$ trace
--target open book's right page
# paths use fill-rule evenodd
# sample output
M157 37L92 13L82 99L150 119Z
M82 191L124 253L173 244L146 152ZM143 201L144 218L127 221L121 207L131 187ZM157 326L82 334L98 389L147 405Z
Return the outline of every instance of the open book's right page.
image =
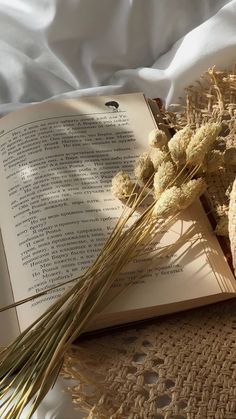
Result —
M200 201L195 203L188 209L182 212L176 222L161 236L155 252L148 253L135 261L128 266L125 273L119 277L115 284L106 297L107 305L98 315L96 320L92 324L91 328L107 327L110 322L123 323L125 318L131 322L136 320L169 313L227 299L236 295L236 284L234 276L230 268L215 234L214 233L202 206ZM162 249L163 257L158 257L158 249Z

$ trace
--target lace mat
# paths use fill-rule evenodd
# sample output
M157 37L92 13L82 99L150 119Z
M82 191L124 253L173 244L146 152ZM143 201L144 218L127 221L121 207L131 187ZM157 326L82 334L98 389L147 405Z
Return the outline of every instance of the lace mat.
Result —
M69 353L66 363L70 378L72 369L75 379L80 371L83 375L85 382L71 389L73 398L77 405L87 407L90 411L89 418L100 419L107 418L116 419L126 418L137 419L236 419L236 300L226 302L158 319L152 322L121 331L111 332L103 336L97 336L83 342L76 348ZM88 393L86 381L95 383Z

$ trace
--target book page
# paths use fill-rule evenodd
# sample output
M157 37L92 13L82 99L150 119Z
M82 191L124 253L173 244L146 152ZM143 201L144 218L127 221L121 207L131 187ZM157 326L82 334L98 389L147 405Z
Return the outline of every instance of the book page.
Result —
M201 300L212 302L224 299L227 293L228 298L235 296L236 288L235 279L199 200L185 211L183 211L167 232L159 239L157 248L172 245L166 254L158 258L155 254L151 253L143 257L143 264L139 258L128 266L126 270L106 296L107 305L104 310L100 310L95 325L103 324L108 325L106 319L110 317L119 319L119 323L123 323L122 313L141 311L144 318L146 310L150 318L152 312L162 314L174 311L165 308L172 305L179 311L182 307L189 308L201 305ZM183 303L191 300L191 305ZM158 311L154 308L158 306Z
M40 104L4 117L0 123L0 184L3 203L0 216L3 237L15 302L77 276L84 271L96 257L122 210L122 205L112 197L110 189L112 176L122 169L131 173L135 159L145 148L149 133L156 125L142 94L130 94L111 97L99 97ZM36 318L65 290L65 285L40 298L17 309L21 327L25 328Z
M15 309L0 313L0 348L8 345L12 340L16 338L20 331L19 326L18 320ZM7 265L6 261L5 252L2 240L1 231L0 233L0 282L1 286L0 299L0 307L4 307L13 303L13 296L9 274Z
M0 218L4 243L15 302L78 276L91 264L107 238L122 210L121 204L112 197L110 189L113 175L122 170L132 173L134 162L141 152L147 149L148 133L156 126L142 93L109 97L101 97L46 103L30 107L3 118L0 124L0 186L4 204L1 208ZM142 261L136 262L127 268L128 273L121 275L108 297L112 302L103 313L114 313L161 304L218 294L224 292L220 278L222 273L227 282L228 275L232 276L214 237L209 259L201 242L190 250L191 242L186 243L184 249L179 250L183 256L169 254L157 267L151 266L146 272L142 267ZM17 309L20 326L23 329L31 323L66 289L64 285ZM173 241L192 224L192 214L186 212L179 224L174 226L165 240ZM205 243L213 236L205 216L200 223L207 235ZM223 267L216 266L215 253L222 256ZM127 280L133 284L123 293L122 289Z

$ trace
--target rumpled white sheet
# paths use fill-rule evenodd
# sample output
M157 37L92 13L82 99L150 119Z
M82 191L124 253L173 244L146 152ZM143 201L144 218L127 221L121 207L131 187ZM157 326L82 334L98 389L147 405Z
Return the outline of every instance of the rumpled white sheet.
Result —
M168 104L176 102L186 86L198 78L202 71L215 64L220 68L231 67L236 60L236 1L216 0L56 0L0 0L0 113L3 114L25 105L53 98L141 91L151 97L161 97ZM35 419L65 419L80 418L79 414L73 410L68 397L62 394L61 389L64 384L60 380L54 389L48 396L34 416Z

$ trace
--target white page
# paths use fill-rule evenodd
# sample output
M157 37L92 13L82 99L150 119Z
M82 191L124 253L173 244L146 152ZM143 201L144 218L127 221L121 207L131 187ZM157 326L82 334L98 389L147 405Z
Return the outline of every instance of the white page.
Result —
M154 119L147 106L142 94L114 96L113 99L119 102L119 109L104 105L112 99L107 97L88 98L63 102L46 103L20 111L1 120L0 150L1 158L0 175L4 204L1 208L1 221L14 297L17 301L54 285L76 276L86 268L96 256L122 209L121 204L111 196L110 188L112 176L120 169L131 171L134 161L146 145L148 134L155 126ZM25 327L46 309L50 303L64 291L64 286L32 303L17 309L21 327Z
M2 346L4 347L9 344L13 340L14 340L19 333L19 326L17 317L15 309L0 313L0 347ZM6 261L4 248L1 235L0 233L0 307L4 307L13 303L13 295L9 276L8 269Z

